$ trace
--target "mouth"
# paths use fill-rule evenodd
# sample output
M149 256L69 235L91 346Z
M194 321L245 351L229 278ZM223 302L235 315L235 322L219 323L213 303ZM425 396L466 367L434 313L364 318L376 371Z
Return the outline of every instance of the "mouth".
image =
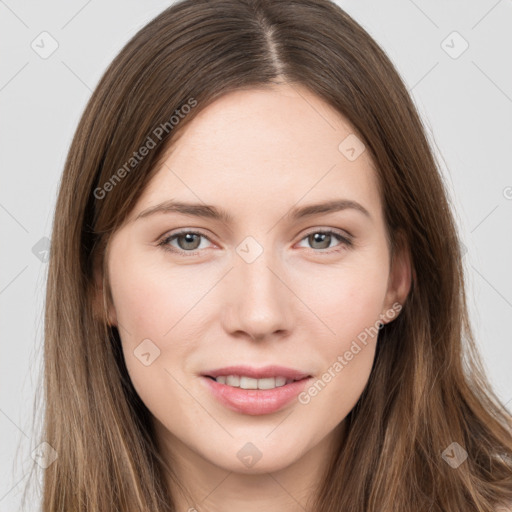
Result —
M312 380L312 375L285 367L271 366L259 369L238 366L209 371L201 375L201 380L214 397L224 406L234 411L249 415L256 415L269 414L277 411L291 403L304 388L308 382Z

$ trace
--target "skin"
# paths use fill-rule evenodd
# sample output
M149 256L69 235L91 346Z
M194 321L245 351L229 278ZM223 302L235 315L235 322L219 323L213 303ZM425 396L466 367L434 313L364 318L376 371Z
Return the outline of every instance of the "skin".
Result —
M275 413L256 416L239 413L225 407L210 394L200 376L206 370L240 363L260 367L275 363L304 371L320 379L365 328L394 320L390 313L395 303L403 303L410 288L411 272L408 254L399 251L392 265L376 172L367 150L352 162L338 149L340 142L355 131L339 113L305 88L280 84L269 90L248 90L229 93L202 111L185 129L125 223L112 237L107 254L113 304L109 312L112 324L118 327L128 371L137 392L152 414L159 443L191 497L187 498L175 489L178 510L238 511L267 510L292 511L305 510L331 454L341 444L346 415L354 407L367 383L375 355L376 335L306 404L295 401ZM136 220L139 212L170 199L203 203L225 209L235 220L231 223L173 213L158 213ZM342 198L356 201L369 211L370 218L353 208L290 221L285 215L293 207ZM184 228L200 231L205 237L188 240L181 236L167 243L176 250L189 251L190 255L167 252L158 242ZM133 353L144 339L150 339L161 353L148 367ZM254 261L248 264L236 250L249 235L264 249ZM306 236L324 228L354 236L351 248L334 237L325 241ZM256 446L262 456L251 468L242 463L236 453L249 442Z

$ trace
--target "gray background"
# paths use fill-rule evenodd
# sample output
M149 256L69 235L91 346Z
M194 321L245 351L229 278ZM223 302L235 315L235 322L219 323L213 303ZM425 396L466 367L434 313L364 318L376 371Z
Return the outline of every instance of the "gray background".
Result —
M20 495L32 462L31 453L36 445L32 437L32 409L41 367L44 286L47 268L46 253L58 183L70 142L85 104L107 65L133 34L172 2L166 1L45 1L0 0L0 116L0 166L1 172L0 211L2 250L0 254L0 310L2 355L0 362L0 512L18 511ZM412 0L350 0L337 2L372 34L390 56L410 89L439 158L456 210L466 252L464 260L468 275L468 290L472 321L488 374L500 398L512 407L512 338L508 321L512 314L512 136L512 1ZM52 38L59 44L55 52L44 59L39 54L51 49Z

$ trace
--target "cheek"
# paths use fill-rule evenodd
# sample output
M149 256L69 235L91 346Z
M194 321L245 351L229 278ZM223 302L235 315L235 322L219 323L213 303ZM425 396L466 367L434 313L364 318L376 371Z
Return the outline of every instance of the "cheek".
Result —
M306 287L301 291L305 301L321 320L322 334L315 337L317 349L322 355L324 363L323 371L312 384L299 398L299 402L311 411L312 416L324 418L328 426L332 428L347 415L357 402L368 381L373 363L378 333L378 324L387 288L386 258L366 260L359 259L357 264L342 266L337 273L331 269L324 277L321 273L315 276L316 288Z
M175 403L184 397L184 393L178 393L180 386L172 377L180 364L194 348L183 329L193 314L190 307L198 302L204 291L190 285L190 280L180 279L180 275L173 275L172 280L164 277L150 266L136 263L135 258L125 256L115 268L110 269L110 279L117 320L126 366L131 380L138 394L151 410L167 409L171 398Z
M124 358L129 377L139 397L154 416L167 423L173 423L173 418L180 418L178 425L182 422L188 428L193 428L194 424L204 418L204 413L190 395L182 389L186 385L183 364L196 347L184 333L183 326L186 322L179 322L189 308L190 301L183 294L171 289L162 282L154 282L150 276L137 276L133 273L117 289L116 309Z
M175 327L188 312L197 304L208 289L208 283L195 278L191 283L190 273L182 272L170 272L144 261L138 263L136 257L124 258L121 265L112 270L111 275L112 294L117 318L122 331L128 334L127 338L131 337L135 342L141 337L158 339L162 343L171 338Z
M302 283L301 287L296 286L297 294L317 317L322 339L326 341L329 347L336 346L339 350L344 349L346 343L362 332L368 327L372 326L379 320L386 294L388 282L387 262L384 258L368 257L348 259L337 267L319 267L304 280L304 276L296 276L295 283Z

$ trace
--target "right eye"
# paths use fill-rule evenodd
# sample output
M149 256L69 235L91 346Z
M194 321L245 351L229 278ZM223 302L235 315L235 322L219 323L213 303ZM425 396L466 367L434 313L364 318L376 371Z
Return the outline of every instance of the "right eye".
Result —
M167 236L157 244L165 250L185 256L194 255L198 253L192 252L201 249L201 238L209 240L203 233L187 230L183 230L181 231ZM176 240L178 243L178 248L170 244Z

